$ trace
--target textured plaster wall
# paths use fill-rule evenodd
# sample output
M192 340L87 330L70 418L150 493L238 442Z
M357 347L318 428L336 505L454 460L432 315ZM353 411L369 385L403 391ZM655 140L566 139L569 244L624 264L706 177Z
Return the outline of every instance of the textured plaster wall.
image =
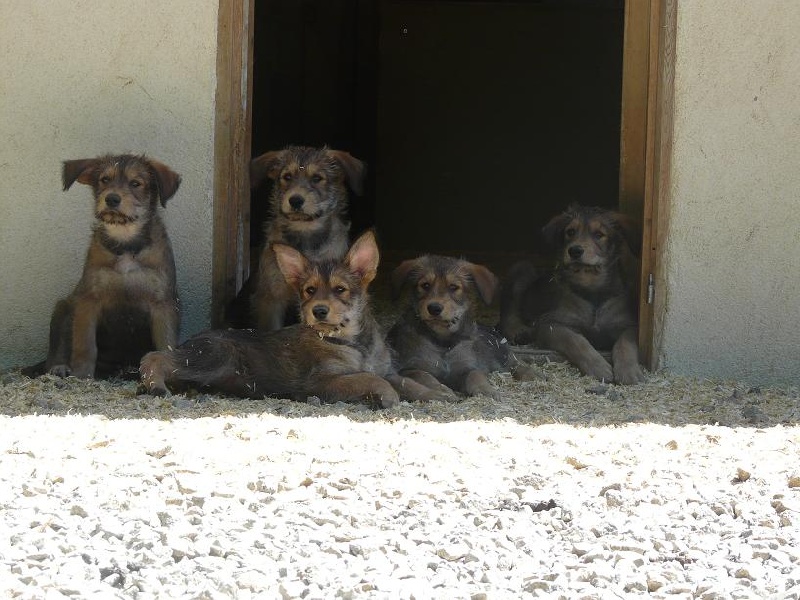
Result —
M762 0L744 3L728 0L678 1L676 53L675 110L669 227L665 258L667 291L661 363L674 372L737 379L755 383L800 384L800 300L800 85L800 3L796 0Z
M183 334L192 333L208 325L210 309L213 148L217 2L190 0L0 0L0 243L0 369L45 357L49 316L55 301L70 291L79 278L93 218L90 188L76 184L67 193L61 190L60 176L61 160L121 152L145 153L166 163L183 176L183 183L163 213L176 255L179 288L184 307Z

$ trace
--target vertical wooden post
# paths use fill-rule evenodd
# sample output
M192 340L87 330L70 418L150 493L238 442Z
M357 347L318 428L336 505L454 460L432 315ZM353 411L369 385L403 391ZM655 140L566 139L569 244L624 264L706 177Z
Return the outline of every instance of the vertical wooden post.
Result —
M220 0L218 16L216 114L214 132L214 196L212 286L212 326L220 326L223 321L225 305L234 297L249 274L249 247L250 207L249 162L251 153L253 32L254 0Z

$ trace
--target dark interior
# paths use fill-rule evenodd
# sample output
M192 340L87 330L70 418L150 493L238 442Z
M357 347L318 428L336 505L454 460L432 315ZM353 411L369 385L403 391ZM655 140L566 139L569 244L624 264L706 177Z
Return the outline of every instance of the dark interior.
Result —
M485 263L501 275L508 263L522 256L541 255L539 229L571 201L616 208L618 189L624 0L411 1L393 0L260 0L255 3L253 118L253 156L290 144L323 145L348 151L369 164L365 196L351 199L352 235L375 225L386 262L430 252L454 255ZM252 195L252 245L260 244L266 188Z

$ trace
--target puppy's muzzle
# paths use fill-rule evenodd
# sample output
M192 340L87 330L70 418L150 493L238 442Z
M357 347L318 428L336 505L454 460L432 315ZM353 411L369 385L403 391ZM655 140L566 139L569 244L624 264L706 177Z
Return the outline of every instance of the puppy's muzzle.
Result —
M304 204L305 200L302 196L298 195L294 195L289 198L289 204L291 208L295 211L300 211Z
M576 260L580 259L584 255L584 250L582 246L574 245L569 247L567 251L571 259Z
M427 305L426 309L430 315L436 317L441 315L443 311L443 305L437 302L432 302Z
M312 313L315 319L319 321L324 321L327 317L330 311L328 306L323 305L319 304L312 307Z
M120 206L121 202L121 197L117 194L110 193L106 196L105 201L106 206L111 209L116 209Z

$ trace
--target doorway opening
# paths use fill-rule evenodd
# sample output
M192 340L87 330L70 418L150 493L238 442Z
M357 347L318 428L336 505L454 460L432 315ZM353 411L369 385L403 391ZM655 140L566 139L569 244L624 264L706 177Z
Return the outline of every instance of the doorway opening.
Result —
M375 225L386 262L427 252L455 255L486 264L500 275L511 260L540 253L538 231L571 201L613 208L618 207L624 11L623 0L477 2L472 0L411 2L399 0L261 0L255 5L252 156L290 144L323 145L351 152L369 165L364 197L350 200L353 234ZM251 245L261 243L265 190L254 192L251 207Z
M498 0L220 0L216 147L213 318L220 325L224 305L237 293L257 257L268 189L249 194L247 168L251 157L289 144L322 145L349 151L369 165L364 197L351 199L352 236L373 225L378 231L385 273L395 261L427 252L451 254L484 263L500 275L511 261L541 254L538 231L549 218L573 201L619 209L642 222L643 289L640 306L640 342L646 363L653 367L655 316L664 300L663 275L657 260L658 233L665 230L664 196L670 147L676 0ZM647 280L656 282L655 294L646 289Z

